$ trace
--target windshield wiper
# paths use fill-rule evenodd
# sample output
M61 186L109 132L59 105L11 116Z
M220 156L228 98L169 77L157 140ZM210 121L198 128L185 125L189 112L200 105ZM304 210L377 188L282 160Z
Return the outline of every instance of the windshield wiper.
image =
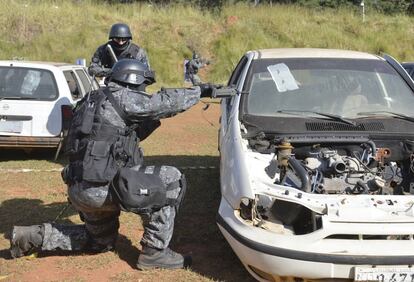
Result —
M388 115L392 116L396 118L400 118L407 121L414 122L414 117L408 116L403 114L387 111L368 111L366 112L360 112L356 114L359 115L368 115L375 116L384 115Z
M297 110L278 110L277 113L285 113L289 114L300 113L309 113L316 114L322 116L327 117L335 121L343 122L344 123L354 126L356 126L356 122L353 121L345 118L338 115L325 113L313 111Z

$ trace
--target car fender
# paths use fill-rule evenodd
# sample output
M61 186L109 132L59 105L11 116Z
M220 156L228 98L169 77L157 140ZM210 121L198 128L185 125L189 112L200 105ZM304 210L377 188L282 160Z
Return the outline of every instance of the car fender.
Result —
M245 147L242 140L240 132L240 124L235 114L231 114L229 121L227 131L223 137L222 135L221 150L221 163L220 168L221 190L222 195L234 209L239 209L240 199L245 197L253 199L254 196L250 187L250 179L246 163L245 152Z

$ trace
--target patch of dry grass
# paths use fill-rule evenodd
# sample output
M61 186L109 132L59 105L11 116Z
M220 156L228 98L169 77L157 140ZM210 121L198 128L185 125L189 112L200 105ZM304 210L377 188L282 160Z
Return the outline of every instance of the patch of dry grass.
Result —
M82 254L42 254L33 259L23 258L15 260L8 260L9 235L12 225L27 225L53 221L66 205L66 188L60 178L59 172L0 173L0 248L0 277L7 277L0 281L221 281L253 281L244 269L219 231L215 221L220 199L219 176L219 160L217 150L217 129L208 124L200 114L202 105L198 105L187 112L170 119L164 120L163 125L142 144L146 147L146 164L166 164L184 168L189 185L186 196L177 218L175 230L171 245L174 250L185 253L192 253L194 264L191 270L158 270L143 272L134 269L141 248L139 244L143 231L142 221L139 216L131 213L122 213L120 220L121 224L120 233L115 252L94 255ZM0 168L9 167L41 169L46 163L60 168L65 161L63 158L57 163L52 162L53 154L38 155L36 160L30 159L30 154L15 160L10 156L0 155ZM65 224L81 223L74 208L67 208L57 222ZM206 118L217 121L219 104L212 104L209 110L203 113ZM215 169L185 169L190 166L213 166ZM192 148L188 143L195 144Z

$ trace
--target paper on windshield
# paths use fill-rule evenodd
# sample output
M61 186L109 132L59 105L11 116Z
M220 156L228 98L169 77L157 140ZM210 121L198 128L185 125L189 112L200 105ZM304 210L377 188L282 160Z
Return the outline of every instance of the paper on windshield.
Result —
M41 75L40 71L30 70L29 70L25 76L21 87L21 93L25 95L32 95L33 93L37 88L40 82L41 76Z
M289 90L294 90L299 89L299 88L296 82L287 65L283 63L272 65L271 65L267 67L267 68L271 75L276 85L278 92L285 92Z

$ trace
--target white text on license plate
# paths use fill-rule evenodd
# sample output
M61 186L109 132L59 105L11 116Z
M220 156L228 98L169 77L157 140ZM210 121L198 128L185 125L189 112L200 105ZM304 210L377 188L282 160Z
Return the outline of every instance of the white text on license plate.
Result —
M414 282L414 268L410 268L406 267L406 268L395 267L383 268L379 267L375 268L361 267L355 267L355 276L354 281L368 281L391 282Z

